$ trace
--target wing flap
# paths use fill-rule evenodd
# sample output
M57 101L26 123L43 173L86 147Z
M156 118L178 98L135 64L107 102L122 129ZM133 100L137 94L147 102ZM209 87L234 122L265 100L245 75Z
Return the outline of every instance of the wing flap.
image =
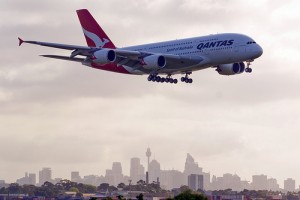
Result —
M41 55L39 56L50 58L64 60L70 61L81 62L81 63L84 62L85 59L83 58L72 58L67 56L53 55Z

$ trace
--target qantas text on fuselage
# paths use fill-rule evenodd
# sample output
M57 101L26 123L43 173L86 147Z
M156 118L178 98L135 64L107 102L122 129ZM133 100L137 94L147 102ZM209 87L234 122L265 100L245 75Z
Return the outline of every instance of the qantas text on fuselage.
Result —
M235 33L225 33L163 42L140 45L121 48L117 48L93 17L86 9L77 10L77 14L88 46L82 46L53 43L34 41L25 41L19 38L19 46L23 43L27 43L50 47L63 49L72 51L70 56L52 55L41 55L45 57L70 61L82 63L83 65L102 70L127 74L148 75L148 81L155 82L177 83L179 81L172 75L183 74L180 82L191 83L194 81L189 77L192 72L209 68L214 68L220 75L234 75L246 72L251 73L252 69L249 64L262 55L263 51L261 47L251 38L247 35Z

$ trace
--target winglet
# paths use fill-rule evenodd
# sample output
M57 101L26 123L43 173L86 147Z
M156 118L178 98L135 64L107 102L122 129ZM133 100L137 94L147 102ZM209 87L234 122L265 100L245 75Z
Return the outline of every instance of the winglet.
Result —
M21 46L24 41L19 37L18 38L19 42L19 46Z

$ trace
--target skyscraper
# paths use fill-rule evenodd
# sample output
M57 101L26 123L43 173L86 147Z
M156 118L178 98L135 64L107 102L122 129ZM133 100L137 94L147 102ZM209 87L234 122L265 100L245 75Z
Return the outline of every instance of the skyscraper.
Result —
M192 174L188 176L188 187L193 190L196 191L199 189L203 190L204 189L203 186L203 175L200 175Z
M197 174L201 175L203 174L202 170L203 169L199 167L197 161L196 163L194 159L188 152L186 159L184 173L185 176L184 181L185 181L184 184L187 185L188 176L192 174Z
M267 176L265 175L253 175L252 178L252 189L255 190L267 190L268 188L268 183Z
M160 163L158 161L154 160L152 160L149 165L149 182L152 183L153 181L157 181L157 178L161 179L161 174Z
M123 182L123 177L124 177L122 173L122 167L120 162L113 162L112 168L113 182L114 184L112 185L116 186L120 183Z
M28 178L29 185L36 185L36 174L34 173L29 173Z
M278 184L276 179L273 178L269 178L268 181L268 190L275 191L279 191L280 189L279 184Z
M71 172L71 181L73 182L77 182L77 183L81 182L81 178L78 171L73 171L75 172Z
M291 179L293 178L289 178L285 180L284 181L284 190L291 192L294 192L295 191L296 183L295 185L295 180Z
M130 178L131 178L133 184L134 184L138 181L142 179L144 179L144 173L145 175L144 168L140 163L140 159L135 157L136 158L131 158L130 174Z
M40 171L39 172L39 185L43 185L46 181L51 182L52 180L52 175L51 168L44 168Z
M24 177L21 178L16 180L16 182L20 185L36 185L36 174L30 173L29 174L26 172Z
M187 175L194 174L202 174L202 168L199 167L197 162L195 162L193 157L188 153L187 156L186 160L185 165L184 173Z

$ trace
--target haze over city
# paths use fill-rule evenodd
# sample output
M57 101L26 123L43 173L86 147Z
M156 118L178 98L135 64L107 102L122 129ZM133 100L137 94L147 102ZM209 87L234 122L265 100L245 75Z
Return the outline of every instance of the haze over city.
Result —
M124 174L129 174L130 158L135 157L142 158L142 163L146 163L145 150L149 145L153 149L152 156L161 163L161 169L174 169L183 171L186 154L190 152L201 167L214 175L221 176L225 173L237 174L243 179L251 180L252 174L264 174L276 178L281 185L286 178L294 178L298 184L300 180L299 141L300 119L299 88L300 83L299 56L300 27L296 25L300 19L300 1L259 0L251 1L178 0L128 1L114 0L103 2L73 0L72 3L66 1L2 0L0 8L0 35L2 39L1 45L0 90L0 180L12 182L23 176L25 171L37 173L42 167L52 167L54 177L70 177L70 171L80 171L81 175L96 174L104 174L114 161L121 161ZM252 63L253 73L234 76L220 76L213 68L193 73L194 84L190 85L149 84L146 80L146 76L128 76L88 68L81 65L63 61L47 59L37 56L41 54L54 54L69 53L64 51L29 45L18 47L17 38L21 36L25 39L73 44L86 45L84 37L75 11L81 8L88 8L118 47L226 32L243 33L252 36L264 48L264 56Z
M293 178L288 178L284 180L284 183L279 183L277 179L263 174L256 174L251 177L251 180L244 180L237 174L224 173L222 176L218 177L199 166L198 162L188 153L185 160L184 166L184 170L180 171L175 169L161 169L161 163L152 157L151 149L148 146L146 153L147 160L146 164L142 163L140 158L134 157L130 159L130 170L129 174L123 173L123 166L121 162L113 162L111 167L105 170L105 174L93 174L83 175L78 171L70 171L68 177L54 177L51 168L42 168L38 173L30 173L26 172L24 176L17 179L16 182L20 185L36 185L41 186L48 182L56 184L66 179L76 183L81 183L96 186L103 184L108 184L116 187L120 184L124 184L135 185L142 181L147 184L156 183L163 189L170 190L184 186L187 186L196 190L199 188L206 191L222 190L231 189L232 191L255 190L261 190L289 192L295 192L300 190L296 182ZM200 183L196 186L193 182L188 180L193 179L200 179Z

